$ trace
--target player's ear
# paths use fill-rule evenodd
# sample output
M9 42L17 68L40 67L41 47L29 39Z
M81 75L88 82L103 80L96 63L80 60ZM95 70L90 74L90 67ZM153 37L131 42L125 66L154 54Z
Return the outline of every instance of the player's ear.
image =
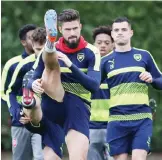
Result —
M131 32L131 38L134 34L134 31L132 29Z
M20 41L23 46L26 46L26 41L24 40L22 40Z
M82 29L82 24L80 22L80 29Z

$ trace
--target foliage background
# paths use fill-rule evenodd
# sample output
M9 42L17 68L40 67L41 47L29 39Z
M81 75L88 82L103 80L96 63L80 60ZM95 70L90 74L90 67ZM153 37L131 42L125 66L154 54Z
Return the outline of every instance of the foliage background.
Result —
M23 49L20 43L18 36L18 31L21 26L28 23L33 23L39 26L43 26L43 20L44 14L47 9L55 9L59 13L64 9L71 8L76 9L80 12L81 18L81 22L83 25L82 33L86 40L93 43L92 38L92 30L97 26L102 25L106 25L111 24L112 20L120 16L125 16L132 20L132 24L134 31L134 36L132 40L132 45L135 47L144 49L149 50L152 54L160 69L162 70L162 46L161 42L162 36L162 2L156 1L110 1L100 1L102 2L94 1L69 1L71 2L63 1L11 1L2 1L1 4L1 63L2 67L8 59L21 53ZM161 119L162 111L162 93L158 92L151 88L150 91L150 96L156 99L158 106L156 117L154 121L154 130L152 142L152 147L153 151L162 151L162 117ZM2 105L2 131L6 127L8 114L6 105Z

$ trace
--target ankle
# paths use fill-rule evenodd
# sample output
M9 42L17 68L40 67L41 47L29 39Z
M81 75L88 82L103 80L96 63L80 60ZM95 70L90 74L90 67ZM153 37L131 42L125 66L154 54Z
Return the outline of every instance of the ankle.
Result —
M46 43L45 44L45 49L44 47L45 52L50 53L52 53L56 51L56 49L53 41L52 43L51 41L47 39Z

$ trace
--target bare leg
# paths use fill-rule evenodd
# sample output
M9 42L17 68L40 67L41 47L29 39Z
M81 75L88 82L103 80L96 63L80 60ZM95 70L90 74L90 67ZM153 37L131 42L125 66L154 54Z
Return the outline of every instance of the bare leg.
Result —
M64 94L64 90L61 83L60 70L60 68L57 57L57 54L54 43L56 41L57 33L57 15L55 11L54 10L50 10L46 12L44 19L45 24L46 28L47 36L47 40L44 48L43 55L43 59L45 66L45 68L42 77L42 85L44 89L46 94L52 98L59 102L62 102L63 100Z
M128 158L128 154L126 153L122 153L124 154L116 155L112 158L114 158L114 160L127 160Z
M44 160L60 160L62 159L58 156L56 154L50 147L46 146L45 147L43 151L44 155Z
M89 141L87 137L83 134L77 131L71 129L68 133L66 137L66 142L69 154L69 160L87 160L87 156L89 144Z
M63 100L64 94L64 90L61 83L60 71L60 67L58 62L57 55L54 45L54 43L56 39L57 33L57 29L56 25L57 21L57 16L55 11L53 10L48 10L45 15L44 20L45 18L45 23L47 34L47 42L46 42L42 56L45 66L45 68L43 72L41 80L42 86L46 94L52 98L59 102L62 102ZM31 109L30 113L29 113L32 120L31 122L35 125L39 125L39 123L42 118L42 111L40 105L40 99L36 96L35 95L36 105L36 106ZM62 160L57 155L50 147L46 146L44 149L44 159L47 160Z
M146 160L147 156L147 151L142 149L134 149L132 152L132 160Z
M53 52L54 53L47 53L45 50L43 53L43 60L45 64L45 68L42 77L42 85L46 94L52 98L59 102L62 102L63 100L64 95L64 91L63 87L61 83L60 68L57 58L57 53Z

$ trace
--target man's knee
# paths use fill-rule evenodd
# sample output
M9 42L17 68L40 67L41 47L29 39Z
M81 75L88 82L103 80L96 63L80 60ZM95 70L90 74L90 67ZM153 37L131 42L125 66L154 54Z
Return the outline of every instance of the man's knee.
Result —
M82 133L73 129L72 129L68 131L66 138L66 143L68 144L72 144L73 145L78 144L80 147L81 146L83 145L79 145L82 144L85 144L88 148L89 146L89 140L87 136L86 136ZM75 140L74 142L74 138L75 136ZM79 141L80 143L79 144L78 143ZM85 146L82 147L85 148Z
M61 159L50 147L46 146L45 147L43 151L44 156L44 160L61 160Z
M142 149L134 149L132 152L132 160L146 160L147 155L147 151Z

